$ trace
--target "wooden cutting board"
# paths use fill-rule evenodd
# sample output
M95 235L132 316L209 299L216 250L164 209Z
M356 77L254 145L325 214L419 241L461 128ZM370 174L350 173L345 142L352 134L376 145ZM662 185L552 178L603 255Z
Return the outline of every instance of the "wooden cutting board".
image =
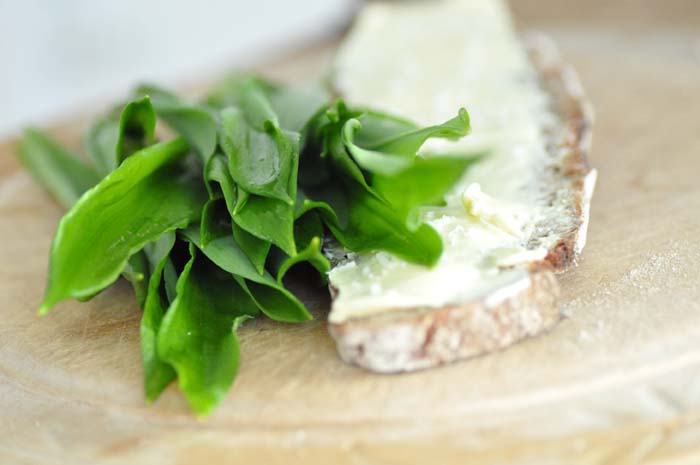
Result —
M592 162L601 175L593 204L588 245L579 268L562 275L563 309L569 317L550 333L499 353L433 370L397 376L376 375L341 363L324 326L328 300L322 291L306 291L306 301L315 309L316 321L295 327L258 320L242 329L242 369L228 398L206 423L194 419L174 385L152 406L144 405L139 352L139 312L128 285L121 282L86 304L64 303L43 319L33 314L43 292L49 244L61 211L16 164L11 141L0 147L0 463L53 464L343 464L655 464L700 463L700 133L700 8L694 2L624 2L625 7L597 0L581 13L579 2L543 2L537 9L516 1L516 10L529 26L534 24L557 39L566 58L576 66L597 111ZM333 45L312 48L262 67L272 75L300 81L322 73ZM58 138L76 145L81 119L56 128Z

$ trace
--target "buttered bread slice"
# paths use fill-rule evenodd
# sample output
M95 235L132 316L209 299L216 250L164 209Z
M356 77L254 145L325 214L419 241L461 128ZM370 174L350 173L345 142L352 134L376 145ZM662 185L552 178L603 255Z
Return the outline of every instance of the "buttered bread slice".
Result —
M591 115L574 72L561 62L552 44L541 37L522 41L514 32L505 6L498 0L451 0L430 2L373 3L366 6L337 55L334 72L336 90L352 105L365 105L408 116L421 125L450 118L455 107L465 106L471 115L472 135L460 141L430 140L421 151L426 158L433 154L465 156L486 152L447 196L445 206L423 208L423 218L441 234L445 249L438 264L430 269L405 262L387 253L353 254L331 245L325 250L335 264L328 277L334 298L328 326L343 359L375 371L392 372L424 368L498 349L547 330L561 318L557 304L559 289L554 272L575 263L585 243L589 207L596 176L587 163L590 135Z

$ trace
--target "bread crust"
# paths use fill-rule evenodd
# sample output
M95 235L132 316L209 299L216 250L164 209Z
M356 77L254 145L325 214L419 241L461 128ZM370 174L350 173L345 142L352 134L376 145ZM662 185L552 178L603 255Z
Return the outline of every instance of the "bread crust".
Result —
M540 78L540 85L551 97L551 112L558 117L558 124L544 129L553 161L544 174L551 202L568 205L568 221L544 227L557 238L544 260L522 268L506 271L514 275L511 283L472 301L438 308L408 308L348 319L339 323L328 323L328 330L336 342L339 355L347 362L373 371L386 373L417 370L432 367L504 348L526 338L542 333L555 325L561 318L558 305L559 286L554 273L576 264L586 239L590 201L596 177L588 162L593 114L574 70L562 61L554 44L543 36L531 34L524 39L530 58Z
M559 124L545 130L550 145L547 150L554 153L562 153L549 168L548 179L552 186L553 201L566 201L572 209L575 220L567 231L557 231L560 238L550 249L545 259L556 271L563 271L568 267L576 264L586 241L589 217L590 203L598 172L590 167L588 157L590 151L592 136L593 110L585 95L575 70L562 60L555 43L545 36L535 33L530 33L524 37L524 43L528 51L532 63L540 77L540 85L551 97L551 112L558 116Z

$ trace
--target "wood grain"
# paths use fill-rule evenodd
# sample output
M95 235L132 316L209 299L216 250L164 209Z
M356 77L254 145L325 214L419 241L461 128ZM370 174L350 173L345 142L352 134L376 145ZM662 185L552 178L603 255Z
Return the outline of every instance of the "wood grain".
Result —
M642 18L619 26L587 16L558 23L548 19L537 25L556 39L566 59L576 66L598 113L591 161L601 175L593 203L589 241L579 268L561 277L567 319L549 334L489 356L425 372L394 376L375 375L341 363L325 330L324 313L329 302L323 292L306 291L305 300L316 310L316 322L294 326L257 321L242 330L243 365L230 395L207 422L196 422L174 386L152 407L143 402L138 333L139 313L127 284L121 282L86 304L65 303L43 319L33 314L43 292L49 244L61 211L16 164L10 141L0 147L0 370L0 463L291 464L610 464L700 463L700 213L700 43L698 9L690 6L677 27L669 27L669 12L659 26ZM321 47L264 66L270 74L299 82L320 74L333 47ZM75 145L81 122L72 121L56 130L61 139ZM642 4L662 10L667 3L646 1ZM538 16L528 9L525 19Z

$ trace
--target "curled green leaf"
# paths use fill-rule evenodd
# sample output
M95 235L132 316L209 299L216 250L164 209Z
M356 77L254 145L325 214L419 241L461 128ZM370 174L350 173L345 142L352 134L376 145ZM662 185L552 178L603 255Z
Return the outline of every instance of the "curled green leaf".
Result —
M147 243L155 240L165 232L186 226L200 216L204 193L200 183L183 173L177 163L189 148L183 139L153 145L136 153L81 198L61 220L52 245L47 290L39 312L44 314L55 304L68 298L89 298L116 280L129 258Z
M411 166L418 152L428 138L445 138L452 139L466 136L470 130L469 114L462 107L456 117L438 125L414 129L388 137L379 135L377 129L370 126L369 130L372 137L367 134L362 138L362 146L357 144L355 140L355 133L361 134L363 126L363 117L350 119L344 123L342 131L343 143L359 166L373 173L388 176L393 175ZM368 125L378 117L374 113L371 118L367 118Z

